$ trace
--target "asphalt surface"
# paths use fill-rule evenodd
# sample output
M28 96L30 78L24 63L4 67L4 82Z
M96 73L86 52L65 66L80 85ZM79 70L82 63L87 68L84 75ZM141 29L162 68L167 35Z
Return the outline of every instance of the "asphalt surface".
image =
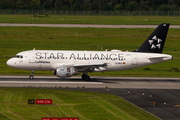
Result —
M32 27L74 27L85 28L89 28L87 27L92 28L155 28L159 25L99 25L83 24L32 24L16 23L0 23L0 26L15 26L19 27L17 26ZM170 28L180 28L180 25L170 25Z
M74 76L70 78L62 79L55 76L33 76L36 78L32 80L28 79L29 76L0 76L0 86L3 87L18 87L29 86L40 87L38 86L45 87L57 87L61 86L62 87L66 87L75 88L85 86L83 87L90 88L107 88L105 87L112 88L118 88L145 89L180 89L180 78L158 78L138 77L91 77L91 80L89 81L85 81L80 78L82 77L74 77Z
M138 77L91 77L91 81L85 81L80 79L82 78L78 77L75 77L63 79L58 78L55 76L33 76L36 78L32 80L28 80L28 76L0 76L0 87L29 87L44 88L74 90L86 91L97 92L112 94L119 96L139 107L145 110L161 119L166 120L179 120L180 118L180 78L158 78Z

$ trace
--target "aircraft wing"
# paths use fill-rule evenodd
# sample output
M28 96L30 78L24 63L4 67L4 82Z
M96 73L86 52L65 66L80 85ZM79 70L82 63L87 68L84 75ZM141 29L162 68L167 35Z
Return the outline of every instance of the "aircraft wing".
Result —
M57 69L56 68L61 66L64 67L72 67L76 68L77 71L81 72L85 71L90 72L94 71L95 69L98 70L102 71L103 70L101 69L106 70L106 66L108 66L107 63L95 63L81 64L69 64L63 63L65 64L60 63L62 64L54 64L51 66L53 69Z
M107 66L107 63L91 63L89 64L75 64L74 67L78 67L89 66L93 66L102 67Z
M95 71L95 69L99 71L106 70L107 69L106 66L108 66L107 63L90 63L88 64L75 64L74 67L75 68L80 72L86 71L89 72Z

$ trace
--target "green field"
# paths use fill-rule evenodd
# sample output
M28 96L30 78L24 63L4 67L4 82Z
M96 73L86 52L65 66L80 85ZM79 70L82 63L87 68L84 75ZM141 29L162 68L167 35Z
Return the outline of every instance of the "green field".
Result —
M0 120L39 120L43 117L79 117L80 120L144 120L142 119L151 120L155 120L158 119L133 105L117 96L108 94L98 93L93 92L75 91L55 89L48 89L28 88L0 88ZM53 99L53 104L51 105L28 104L28 99Z
M161 23L171 23L171 25L180 25L180 16L79 16L71 15L73 16L63 15L51 15L47 17L40 15L37 17L32 17L34 16L32 15L0 15L0 23L37 23L42 24L40 23L55 24L108 24L119 25L123 24L134 25L158 25ZM38 21L37 19L38 17ZM33 18L33 21L32 19Z
M13 75L29 75L30 71L11 68L6 65L6 61L10 58L14 56L19 52L29 50L36 48L38 50L91 50L93 51L98 50L102 50L102 51L106 50L119 49L123 51L132 51L137 49L152 32L155 29L127 29L119 28L121 29L91 28L49 28L27 27L0 27L0 58L1 56L0 63L0 74ZM180 46L179 48L180 42L180 29L170 29L168 33L167 39L163 53L173 55L174 59L172 60L161 63L158 64L130 70L111 72L106 72L103 75L101 72L91 73L90 72L90 76L132 76L136 77L138 76L145 77L149 76L150 77L180 77L179 71L180 67ZM51 71L35 71L35 75L53 75ZM76 34L78 31L78 37Z

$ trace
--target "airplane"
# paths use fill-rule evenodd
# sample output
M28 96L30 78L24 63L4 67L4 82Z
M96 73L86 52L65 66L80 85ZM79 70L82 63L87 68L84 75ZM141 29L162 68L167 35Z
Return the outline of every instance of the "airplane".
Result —
M7 65L14 68L27 70L31 70L31 74L28 79L34 79L33 72L34 74L34 70L52 70L54 74L58 77L63 77L61 78L70 77L77 74L83 73L81 77L82 77L83 80L90 80L90 77L88 76L88 72L113 71L117 71L131 69L158 63L169 60L173 59L174 58L170 55L166 54L162 54L167 34L169 27L170 23L163 23L158 26L139 48L131 52L126 51L126 52L120 51L122 50L116 50L116 49L109 51L84 51L56 50L35 50L35 49L27 51L24 51L17 54L12 58L7 61Z

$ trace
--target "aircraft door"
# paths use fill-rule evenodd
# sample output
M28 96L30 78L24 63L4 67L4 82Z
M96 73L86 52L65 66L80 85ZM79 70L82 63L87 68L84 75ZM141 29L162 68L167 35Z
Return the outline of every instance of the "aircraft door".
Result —
M132 56L132 65L137 65L137 56L138 55L134 54Z
M35 61L35 53L34 52L30 52L29 55L29 63L34 63Z

